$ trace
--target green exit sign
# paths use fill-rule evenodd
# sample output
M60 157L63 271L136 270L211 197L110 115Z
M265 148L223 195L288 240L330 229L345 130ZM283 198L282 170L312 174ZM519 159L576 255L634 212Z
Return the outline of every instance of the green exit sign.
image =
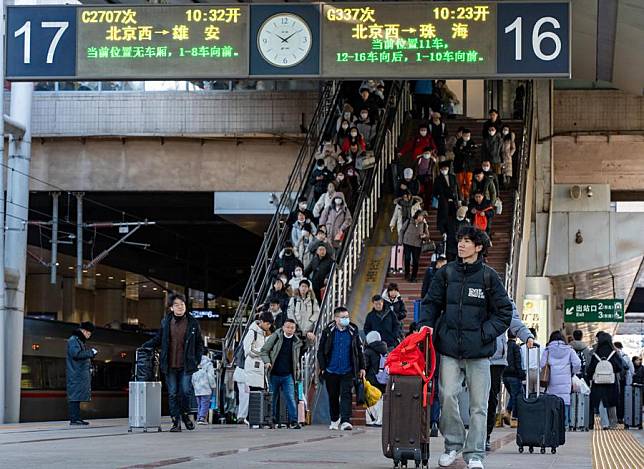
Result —
M564 303L564 322L570 323L583 322L624 322L624 299L566 299Z

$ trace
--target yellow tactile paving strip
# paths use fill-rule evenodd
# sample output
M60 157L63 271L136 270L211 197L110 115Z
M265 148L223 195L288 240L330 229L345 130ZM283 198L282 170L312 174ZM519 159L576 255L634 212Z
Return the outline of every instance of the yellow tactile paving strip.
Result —
M602 430L598 419L597 418L592 438L592 453L593 469L644 469L644 448L634 436L628 431L620 427L614 430Z

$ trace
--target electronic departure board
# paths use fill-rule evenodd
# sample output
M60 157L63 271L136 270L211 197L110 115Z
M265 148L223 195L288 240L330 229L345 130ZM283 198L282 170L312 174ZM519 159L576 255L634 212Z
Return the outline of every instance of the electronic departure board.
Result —
M570 77L570 5L568 1L504 2L410 2L395 2L365 2L256 4L72 6L7 6L6 75L8 80L81 79L102 80L125 79L207 79L261 77L375 78L485 78L508 77Z

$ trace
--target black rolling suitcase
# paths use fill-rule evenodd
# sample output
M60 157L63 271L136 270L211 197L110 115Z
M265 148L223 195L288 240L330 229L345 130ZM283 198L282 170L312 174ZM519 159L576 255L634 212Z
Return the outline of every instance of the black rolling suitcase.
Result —
M642 421L642 385L638 384L634 384L625 386L624 397L625 402L624 425L625 429L633 428L637 428L641 430L643 426Z
M382 449L385 457L393 459L394 467L407 467L407 461L414 461L416 467L429 468L430 444L430 433L428 419L431 403L432 386L431 382L426 386L421 376L408 376L391 374L389 377L383 399ZM430 367L430 360L431 336L427 336L424 346L426 365L425 375L431 378Z
M526 446L532 454L535 448L540 448L541 455L546 452L546 448L550 448L552 453L556 453L556 449L565 443L565 406L563 401L560 397L545 393L541 394L538 386L536 394L528 394L530 374L526 374L526 393L517 398L517 411L518 423L516 441L521 454ZM526 364L525 369L529 369L529 353L526 353Z
M159 354L152 348L142 348L144 347L136 349L134 376L134 381L145 382L154 382L159 381Z
M269 391L264 390L260 391L251 391L249 398L248 420L250 428L257 427L261 428L266 427L273 427L272 404L273 394Z

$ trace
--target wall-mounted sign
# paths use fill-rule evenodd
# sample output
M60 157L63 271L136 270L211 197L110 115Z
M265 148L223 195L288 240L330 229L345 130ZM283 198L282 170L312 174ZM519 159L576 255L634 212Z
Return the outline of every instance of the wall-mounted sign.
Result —
M221 314L218 312L210 308L192 308L190 314L196 319L202 319L217 320L221 319Z
M566 299L564 302L564 322L570 323L583 322L624 322L625 311L623 299L591 299L587 300L579 299Z
M102 6L12 6L7 8L6 76L11 80L48 79L202 79L264 77L377 78L491 78L507 76L530 76L567 77L570 73L570 2L392 2L273 4Z

